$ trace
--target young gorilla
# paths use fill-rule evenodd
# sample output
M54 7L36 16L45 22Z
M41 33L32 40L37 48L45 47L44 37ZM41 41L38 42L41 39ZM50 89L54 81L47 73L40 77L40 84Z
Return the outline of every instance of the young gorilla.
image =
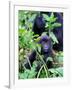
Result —
M46 60L47 58L52 56L52 46L51 39L46 35L42 35L40 38L39 44L41 44L41 55L45 56L44 57L43 59L46 64L47 64L48 68L52 68L52 62L50 61L47 62ZM28 69L30 69L30 67L29 63L30 62L31 66L32 64L36 59L36 55L37 55L35 51L33 51L30 55L29 57L29 62L28 61L27 63L23 65ZM41 69L40 68L40 66L37 66L37 70Z
M53 49L59 51L63 51L63 17L62 13L60 13L56 12L56 14L54 11L54 16L58 18L57 19L56 22L61 23L61 26L60 27L56 27L53 31L53 32L58 40L59 43L54 45L53 44ZM41 12L41 14L36 16L35 21L34 19L33 31L35 34L39 34L40 36L44 31L45 33L45 21L42 15L43 14L45 14L49 16L51 15L51 12Z

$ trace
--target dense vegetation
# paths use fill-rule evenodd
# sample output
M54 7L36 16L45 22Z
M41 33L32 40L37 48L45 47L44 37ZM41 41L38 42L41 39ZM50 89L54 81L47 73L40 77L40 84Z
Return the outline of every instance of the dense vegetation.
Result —
M18 72L19 70L18 78L20 79L35 78L46 78L59 77L63 77L63 51L55 51L55 53L53 57L49 57L46 59L53 62L53 68L51 68L49 69L43 59L43 56L38 52L41 52L41 46L37 43L39 40L39 35L33 33L35 32L32 31L33 25L34 20L36 16L36 15L40 13L41 12L27 11L19 10L18 15L18 26L19 30L18 31L19 47L19 57L18 62L19 68ZM53 13L52 13L50 17L48 15L44 14L43 15L43 16L46 21L45 30L47 31L43 32L49 35L49 38L50 36L52 40L52 44L58 43L58 41L53 32L53 30L56 26L57 27L61 26L61 24L54 21L56 21L56 18ZM31 66L30 64L31 69L27 69L25 68L24 63L26 63L28 61L30 65L29 58L28 57L33 50L35 50L37 53L36 59L33 63ZM39 64L42 63L44 64L41 64L41 68L38 70L40 71L36 71L36 68L38 64Z

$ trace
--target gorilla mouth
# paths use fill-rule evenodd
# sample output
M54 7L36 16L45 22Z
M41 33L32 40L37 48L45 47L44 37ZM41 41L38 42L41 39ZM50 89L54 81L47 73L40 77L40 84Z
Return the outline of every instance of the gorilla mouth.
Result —
M49 51L48 48L43 48L45 49L42 51L47 52Z

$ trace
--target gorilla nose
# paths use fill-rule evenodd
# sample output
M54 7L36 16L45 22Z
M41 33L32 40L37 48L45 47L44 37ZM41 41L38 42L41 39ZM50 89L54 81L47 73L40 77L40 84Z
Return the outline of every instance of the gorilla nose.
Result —
M45 49L47 50L49 47L48 45L45 45L44 48Z

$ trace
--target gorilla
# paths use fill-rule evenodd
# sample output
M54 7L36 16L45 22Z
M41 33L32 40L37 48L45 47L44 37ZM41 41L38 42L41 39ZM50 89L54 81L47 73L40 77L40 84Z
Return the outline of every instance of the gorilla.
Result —
M52 43L50 37L47 36L49 35L43 35L40 37L40 41L38 42L41 46L41 55L45 56L43 58L43 59L46 64L47 64L48 68L52 68L52 61L48 61L47 63L47 58L52 56L53 52L52 54ZM33 64L32 63L36 60L36 54L37 56L36 51L33 51L29 56L29 62L27 62L23 65L28 69L32 68L29 66ZM39 70L40 66L39 67L38 65L37 70ZM30 61L30 65L29 63Z
M54 12L54 16L58 18L57 19L56 22L61 23L61 26L60 27L56 27L53 31L53 32L55 35L59 43L54 45L53 44L53 49L59 51L63 51L63 13L58 12ZM36 16L35 20L34 21L33 28L33 32L36 34L41 35L44 31L45 33L45 23L46 23L44 19L42 14L45 14L49 16L51 15L51 12L40 12L41 14Z

